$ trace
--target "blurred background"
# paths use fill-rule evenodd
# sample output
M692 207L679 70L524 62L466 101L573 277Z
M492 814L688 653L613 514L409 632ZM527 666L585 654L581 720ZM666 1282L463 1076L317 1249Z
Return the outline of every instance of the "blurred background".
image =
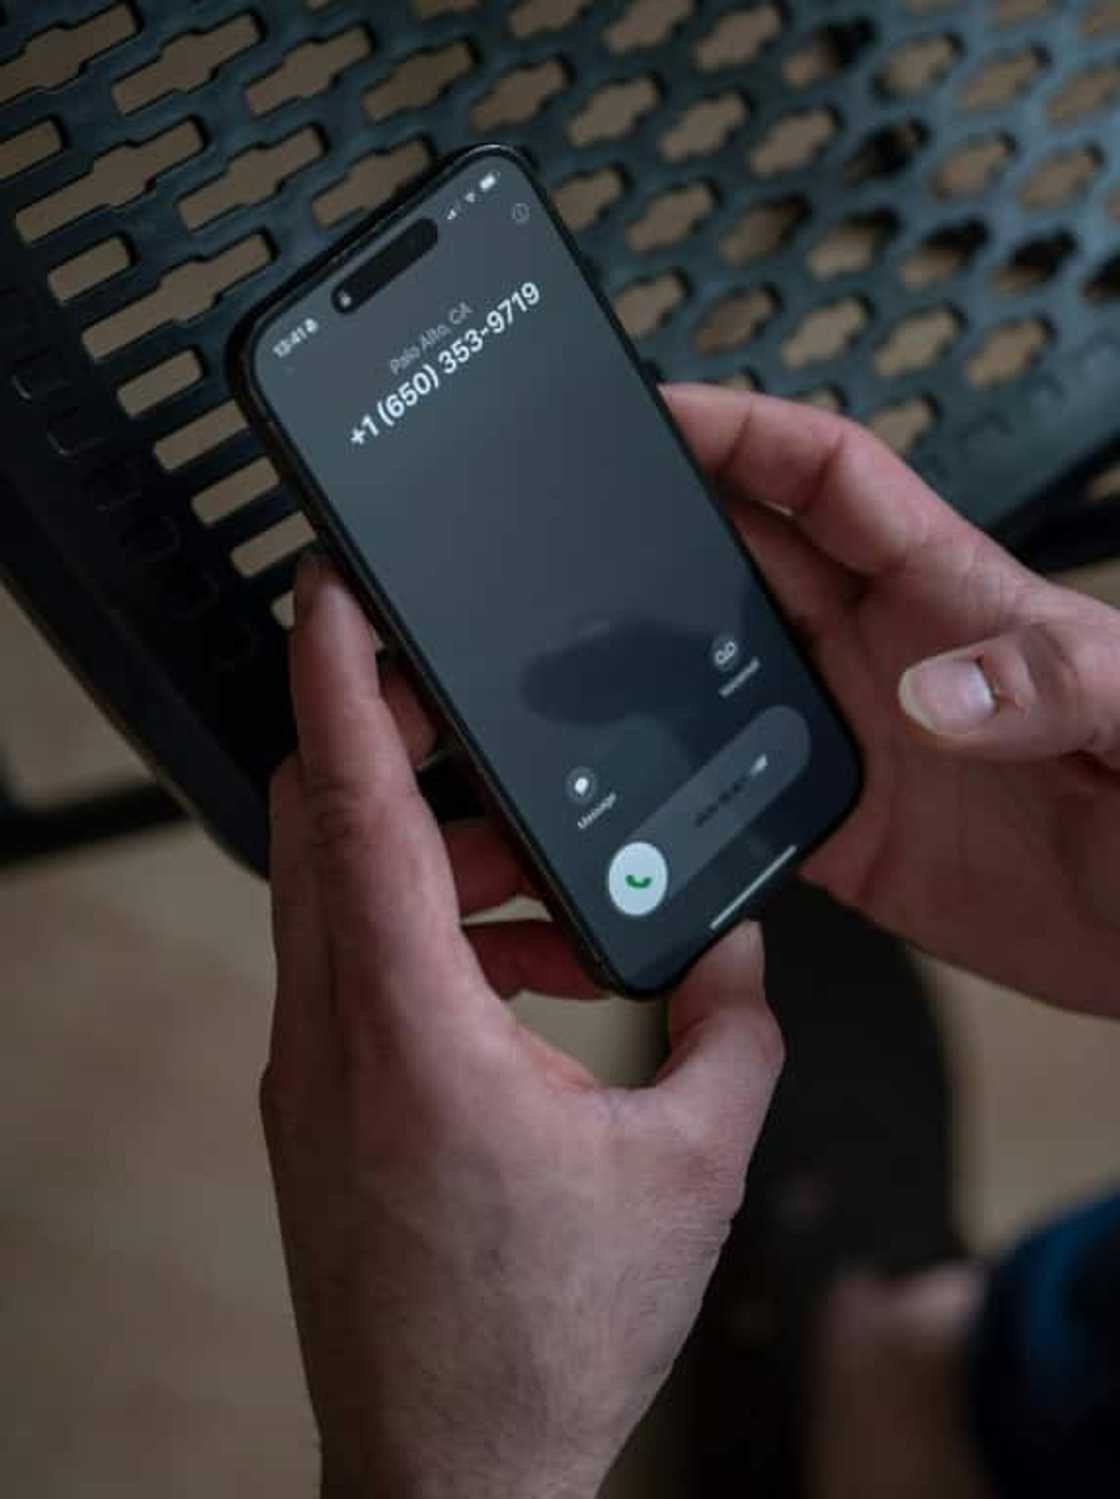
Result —
M260 14L228 0L199 0L187 19L162 0L11 0L0 23L0 418L5 436L0 492L0 612L0 1347L6 1422L0 1488L33 1496L310 1494L316 1464L255 1107L273 985L261 853L262 783L291 736L282 677L291 569L308 533L228 398L220 355L236 316L294 266L456 144L483 135L527 142L653 371L804 398L865 419L963 510L1083 587L1120 605L1117 379L1120 371L1120 2L1108 0L899 0L898 5L714 0L281 0ZM986 1254L1060 1206L1114 1183L1120 1152L1120 1026L1062 1016L924 960L953 1072L957 1189L969 1245ZM618 1003L573 1008L525 999L524 1015L613 1081L645 1078L661 1044L659 1012ZM676 1493L665 1453L679 1437L671 1409L660 1409L612 1485L614 1497ZM239 864L152 788L149 762L239 851ZM127 742L60 661L65 655L131 736ZM15 595L36 614L58 650L31 626Z

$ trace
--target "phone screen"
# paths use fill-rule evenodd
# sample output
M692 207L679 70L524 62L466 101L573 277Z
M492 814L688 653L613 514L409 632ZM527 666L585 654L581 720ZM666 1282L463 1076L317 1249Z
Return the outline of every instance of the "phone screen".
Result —
M316 496L318 512L428 678L561 899L616 982L633 991L657 991L676 976L841 820L857 794L860 770L851 742L526 169L511 154L473 153L381 231L312 279L259 327L249 354L255 394Z

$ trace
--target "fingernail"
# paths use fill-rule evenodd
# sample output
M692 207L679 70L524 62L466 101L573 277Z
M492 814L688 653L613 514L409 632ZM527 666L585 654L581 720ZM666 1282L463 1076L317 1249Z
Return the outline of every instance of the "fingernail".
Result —
M949 656L929 660L909 669L902 677L899 687L900 704L907 715L928 731L941 736L960 736L974 731L995 714L997 705L990 683L975 659Z
M304 553L297 568L294 584L293 595L295 616L297 621L306 616L312 602L314 593L323 574L322 560L314 549Z

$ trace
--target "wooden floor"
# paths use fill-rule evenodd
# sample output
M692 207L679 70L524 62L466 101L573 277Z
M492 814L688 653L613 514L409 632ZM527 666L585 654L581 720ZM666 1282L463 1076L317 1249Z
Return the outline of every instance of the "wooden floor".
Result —
M314 1445L292 1333L254 1097L268 1026L271 979L265 891L192 831L181 831L8 877L0 885L0 1285L0 1401L5 1412L0 1491L36 1499L110 1495L114 1499L225 1499L248 1494L305 1499L314 1492ZM989 1250L1040 1216L1120 1177L1120 1027L1066 1018L940 969L935 975L958 1069L963 1199L975 1245ZM6 753L29 791L42 795L121 770L131 759L6 600L0 597L0 716ZM562 1009L533 1002L525 1012L613 1079L644 1076L657 1043L655 1014L624 1005ZM612 1496L668 1496L662 1450L676 1438L670 1410L649 1430L612 1488Z

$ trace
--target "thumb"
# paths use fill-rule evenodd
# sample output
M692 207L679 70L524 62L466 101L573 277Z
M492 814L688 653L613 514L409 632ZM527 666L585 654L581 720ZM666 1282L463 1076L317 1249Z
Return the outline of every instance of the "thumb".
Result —
M684 1133L741 1175L764 1119L785 1056L781 1033L764 997L762 937L757 926L743 923L702 959L672 999L669 1014L671 1053L648 1097L658 1108L667 1111Z
M943 748L994 760L1032 760L1080 752L1107 758L1120 752L1120 617L1104 606L1088 605L1083 614L1034 622L984 642L938 656L911 667L899 681L899 702L908 719Z

